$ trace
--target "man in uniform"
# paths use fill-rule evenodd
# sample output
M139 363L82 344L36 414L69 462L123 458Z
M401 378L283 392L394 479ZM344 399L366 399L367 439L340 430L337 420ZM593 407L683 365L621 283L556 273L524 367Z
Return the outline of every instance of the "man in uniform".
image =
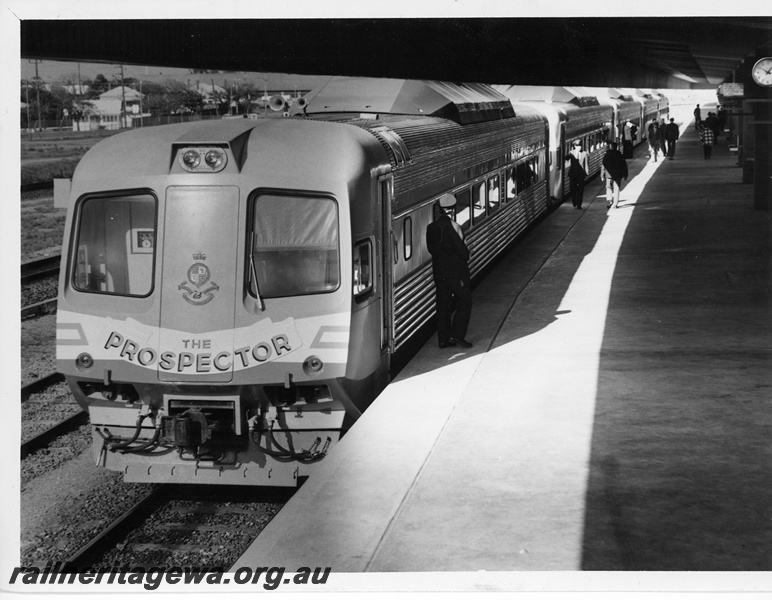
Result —
M439 347L444 348L456 346L468 348L473 345L465 339L471 315L472 300L468 262L470 254L464 240L464 235L460 226L453 218L457 199L452 194L444 194L439 201L439 216L434 222L429 224L426 231L427 247L432 256L433 276L436 288L437 328Z

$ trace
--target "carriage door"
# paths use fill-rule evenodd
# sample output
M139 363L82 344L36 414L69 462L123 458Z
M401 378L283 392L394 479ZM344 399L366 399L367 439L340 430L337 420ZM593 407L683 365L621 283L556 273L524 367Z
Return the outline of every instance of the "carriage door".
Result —
M232 380L235 301L237 285L237 243L239 227L239 191L237 187L176 186L167 188L164 220L158 378L162 381L227 382Z
M380 270L381 274L379 284L381 291L381 320L382 324L381 345L381 353L394 352L393 324L393 253L394 237L392 229L392 216L391 211L393 178L390 176L379 181L379 203L381 207L381 266Z

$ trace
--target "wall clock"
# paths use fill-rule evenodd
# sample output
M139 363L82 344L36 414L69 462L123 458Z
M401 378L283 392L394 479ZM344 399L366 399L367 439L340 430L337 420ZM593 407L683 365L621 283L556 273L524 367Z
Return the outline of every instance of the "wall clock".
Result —
M754 80L758 85L765 87L772 87L772 57L766 57L758 60L754 65L751 73Z

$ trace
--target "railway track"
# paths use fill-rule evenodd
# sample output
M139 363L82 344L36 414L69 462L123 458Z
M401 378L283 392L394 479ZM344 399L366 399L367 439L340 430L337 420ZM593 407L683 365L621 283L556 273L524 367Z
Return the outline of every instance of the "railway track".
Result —
M20 185L22 194L29 192L41 190L53 189L54 185L53 180L39 182Z
M20 455L21 461L33 453L48 446L59 437L74 430L88 422L88 413L75 405L67 392L66 395L70 402L62 402L63 394L57 395L49 391L55 386L64 381L63 375L53 372L37 379L21 387L21 401L27 410L22 413L22 442L20 446Z
M21 391L21 401L24 402L29 398L31 394L41 391L54 384L64 380L64 376L56 372L52 372L33 381L22 386Z
M21 312L21 320L24 320L44 315L55 313L57 308L57 299L55 298L38 302L22 307Z
M88 413L81 409L80 411L62 419L56 422L46 430L33 437L25 442L21 443L20 452L20 459L22 460L32 453L46 447L63 434L70 432L87 423L88 423Z
M57 254L43 258L27 261L21 264L21 280L22 296L21 321L56 312L57 304L56 298L61 256Z
M62 570L66 572L83 572L100 560L103 555L119 540L123 538L141 523L155 508L162 499L162 492L163 486L154 486L150 491L83 546L66 558Z
M39 259L35 259L27 261L21 263L21 282L22 286L27 285L35 281L58 275L61 258L61 254L56 254Z
M291 492L271 490L264 491L262 500L255 500L255 490L224 486L220 488L203 490L195 486L154 485L151 490L81 547L65 559L64 570L72 572L82 572L86 570L105 571L119 567L184 565L209 570L227 570L246 549L286 502Z

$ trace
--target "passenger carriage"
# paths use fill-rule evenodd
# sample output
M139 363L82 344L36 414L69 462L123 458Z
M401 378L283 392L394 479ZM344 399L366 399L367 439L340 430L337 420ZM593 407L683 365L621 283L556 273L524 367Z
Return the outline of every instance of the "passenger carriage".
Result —
M97 464L123 473L127 481L295 486L325 454L388 382L391 360L434 315L434 292L424 234L438 197L449 192L457 197L457 218L466 232L473 276L481 273L515 238L548 210L546 182L547 120L530 107L517 107L485 85L335 78L296 104L291 118L230 119L151 128L116 135L100 143L80 161L70 185L57 185L57 205L68 207L57 321L57 363L78 402L89 410Z
M600 166L608 144L613 115L611 106L601 105L595 97L586 95L579 89L567 87L498 85L493 87L509 98L514 103L522 103L535 109L547 119L549 126L549 181L548 185L552 198L559 202L568 197L570 184L565 167L565 161L575 140L581 142L583 150L588 153L589 178L600 172Z

